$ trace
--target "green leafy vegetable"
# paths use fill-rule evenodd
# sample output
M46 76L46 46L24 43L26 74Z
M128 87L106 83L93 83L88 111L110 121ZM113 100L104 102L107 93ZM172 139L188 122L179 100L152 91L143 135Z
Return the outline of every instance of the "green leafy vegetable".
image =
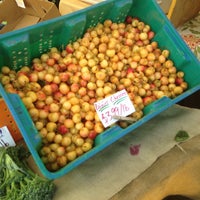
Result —
M179 130L175 136L175 140L176 142L180 142L184 141L189 138L189 134L184 130Z
M3 200L51 200L55 193L56 189L55 185L52 181L38 175L31 170L28 165L26 159L29 155L26 150L22 145L17 145L19 146L4 148L6 147L0 147L0 199Z

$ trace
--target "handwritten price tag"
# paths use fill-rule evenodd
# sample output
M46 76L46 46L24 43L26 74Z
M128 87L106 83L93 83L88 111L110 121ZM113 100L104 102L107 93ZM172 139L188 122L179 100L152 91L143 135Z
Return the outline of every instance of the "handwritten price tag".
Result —
M16 145L14 140L13 139L7 127L5 126L1 128L0 129L0 146L3 147L14 146Z
M114 94L99 101L94 103L95 108L98 115L104 127L107 127L115 123L115 122L119 120L112 117L114 116L120 116L125 117L129 115L134 112L135 112L135 109L125 89Z

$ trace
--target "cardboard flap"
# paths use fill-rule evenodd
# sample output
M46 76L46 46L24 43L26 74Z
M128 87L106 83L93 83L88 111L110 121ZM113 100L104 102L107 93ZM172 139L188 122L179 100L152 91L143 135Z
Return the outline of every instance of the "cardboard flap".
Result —
M16 30L30 25L35 24L39 22L40 18L35 16L29 15L25 15L21 17L19 22L17 23L13 29L14 30Z
M21 11L17 9L15 9L17 5L15 1L13 0L5 0L1 3L0 4L0 11L1 9L0 16L0 22L5 21L7 21L9 23L13 22L14 18L15 19L17 20L21 15ZM12 12L15 11L14 13Z
M41 6L41 5L40 1L30 0L24 0L26 8L26 9L30 9L29 11L30 13L28 14L34 14L32 15L37 16L41 18L46 14L46 12Z

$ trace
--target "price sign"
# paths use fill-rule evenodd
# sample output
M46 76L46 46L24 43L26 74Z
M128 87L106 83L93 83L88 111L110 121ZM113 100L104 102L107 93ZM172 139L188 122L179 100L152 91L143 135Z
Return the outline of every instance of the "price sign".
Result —
M132 103L125 89L114 94L99 101L94 103L94 106L99 117L104 127L107 127L115 123L119 119L115 119L114 116L120 116L125 117L136 111L135 110L134 106Z
M3 147L14 146L16 145L14 140L13 139L7 127L5 126L1 128L0 129L0 146Z

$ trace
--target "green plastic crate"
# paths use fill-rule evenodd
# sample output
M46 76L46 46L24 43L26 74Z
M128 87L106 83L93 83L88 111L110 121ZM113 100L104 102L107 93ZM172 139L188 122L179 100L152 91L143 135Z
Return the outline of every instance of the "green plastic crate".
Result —
M54 172L48 171L39 157L38 150L41 143L41 139L26 109L18 95L14 94L7 94L0 83L0 94L4 99L12 114L34 159L36 163L43 175L50 179L54 179L63 176L88 159L125 135L129 133L166 109L200 89L200 63L185 43L157 4L155 0L108 0L103 2L79 11L31 26L23 29L0 35L0 66L7 65L16 70L25 65L31 65L31 60L36 57L47 51L52 47L65 47L66 44L82 36L88 27L95 26L98 22L102 22L107 19L111 19L115 22L120 22L124 21L127 14L140 19L151 26L155 34L154 40L158 42L161 49L168 49L170 52L170 59L172 59L179 70L182 70L185 74L185 80L189 83L189 87L187 91L175 98L171 99L164 97L147 106L144 110L144 117L135 123L124 129L121 128L117 125L106 130L95 139L95 145L93 149L79 157L58 171Z

